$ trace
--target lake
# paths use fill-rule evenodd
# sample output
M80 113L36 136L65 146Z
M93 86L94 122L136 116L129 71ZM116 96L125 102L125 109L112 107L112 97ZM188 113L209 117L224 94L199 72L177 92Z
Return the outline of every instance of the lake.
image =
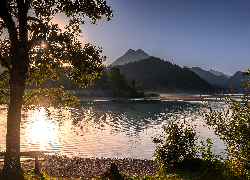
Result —
M128 158L153 159L154 151L157 145L152 142L152 137L158 137L163 134L163 128L166 123L174 119L185 119L191 123L196 125L197 134L201 137L198 139L204 141L209 137L213 143L212 152L216 154L221 154L226 147L223 142L213 134L213 131L204 126L204 119L198 114L197 109L201 109L202 102L191 98L190 100L182 98L178 100L168 100L164 99L160 102L151 103L131 102L105 102L84 103L76 107L70 107L58 109L48 108L49 109L42 108L39 110L31 110L26 113L23 111L21 126L21 151L43 150L50 154L56 154L65 155L70 157L77 156L83 157L110 158ZM6 123L7 115L7 105L1 105L0 110L0 150L5 150ZM214 107L219 107L218 103L214 103Z

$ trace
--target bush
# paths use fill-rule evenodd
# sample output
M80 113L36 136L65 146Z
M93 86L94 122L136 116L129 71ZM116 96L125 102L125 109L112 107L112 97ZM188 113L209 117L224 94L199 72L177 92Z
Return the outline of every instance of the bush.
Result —
M161 95L155 92L145 92L145 97L159 97Z
M216 135L218 135L223 141L227 143L227 153L230 158L230 162L235 172L240 174L246 178L250 178L250 115L249 90L250 84L249 77L246 83L242 81L243 87L241 87L242 91L242 94L240 94L240 99L233 98L234 90L230 86L232 95L226 94L221 93L218 97L221 101L225 103L221 110L214 110L211 106L210 101L205 101L204 106L206 108L202 113L206 120L206 124L212 127ZM250 70L249 70L241 75L250 77Z
M159 145L155 151L154 157L155 156L157 161L160 161L163 167L172 166L179 162L183 160L190 160L196 157L197 151L196 142L197 140L196 133L193 126L185 124L185 119L184 122L179 124L174 121L170 121L167 126L166 125L164 129L165 131L167 136L165 141L159 138L155 138L154 137L153 142Z

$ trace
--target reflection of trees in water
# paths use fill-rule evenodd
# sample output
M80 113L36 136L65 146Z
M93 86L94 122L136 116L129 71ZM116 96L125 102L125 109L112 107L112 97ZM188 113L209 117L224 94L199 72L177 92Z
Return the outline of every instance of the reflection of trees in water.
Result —
M144 130L150 127L153 127L159 125L163 125L167 121L178 118L185 119L196 119L197 115L196 109L200 107L200 104L196 103L173 101L165 101L167 102L153 103L120 103L100 104L84 105L78 109L71 108L71 115L72 123L76 129L74 131L78 133L80 129L83 133L89 132L90 127L96 128L104 130L109 126L112 128L110 133L120 132L124 132L129 135L135 135Z

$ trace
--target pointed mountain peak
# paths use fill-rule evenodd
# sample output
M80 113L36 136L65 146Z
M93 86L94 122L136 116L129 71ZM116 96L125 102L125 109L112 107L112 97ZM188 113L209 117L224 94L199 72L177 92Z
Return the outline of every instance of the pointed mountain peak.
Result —
M145 53L143 50L139 49L137 49L136 52L141 52Z
M125 53L130 52L135 52L135 50L131 49L130 49Z
M126 53L111 64L112 66L117 65L125 65L123 64L128 63L136 61L143 59L149 58L150 56L142 50L140 49L137 50L129 49Z

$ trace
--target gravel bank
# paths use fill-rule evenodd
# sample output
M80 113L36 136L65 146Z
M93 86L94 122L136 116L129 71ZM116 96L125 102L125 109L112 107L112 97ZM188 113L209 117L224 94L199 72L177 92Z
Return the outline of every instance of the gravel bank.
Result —
M107 171L112 163L116 164L120 172L124 172L135 175L149 175L155 173L160 168L160 163L155 163L151 160L131 159L121 159L99 158L82 158L78 157L70 158L62 156L44 156L44 161L39 161L39 169L43 170L49 175L56 177L79 178L90 178L100 174ZM22 167L31 169L34 168L34 162L24 162Z

